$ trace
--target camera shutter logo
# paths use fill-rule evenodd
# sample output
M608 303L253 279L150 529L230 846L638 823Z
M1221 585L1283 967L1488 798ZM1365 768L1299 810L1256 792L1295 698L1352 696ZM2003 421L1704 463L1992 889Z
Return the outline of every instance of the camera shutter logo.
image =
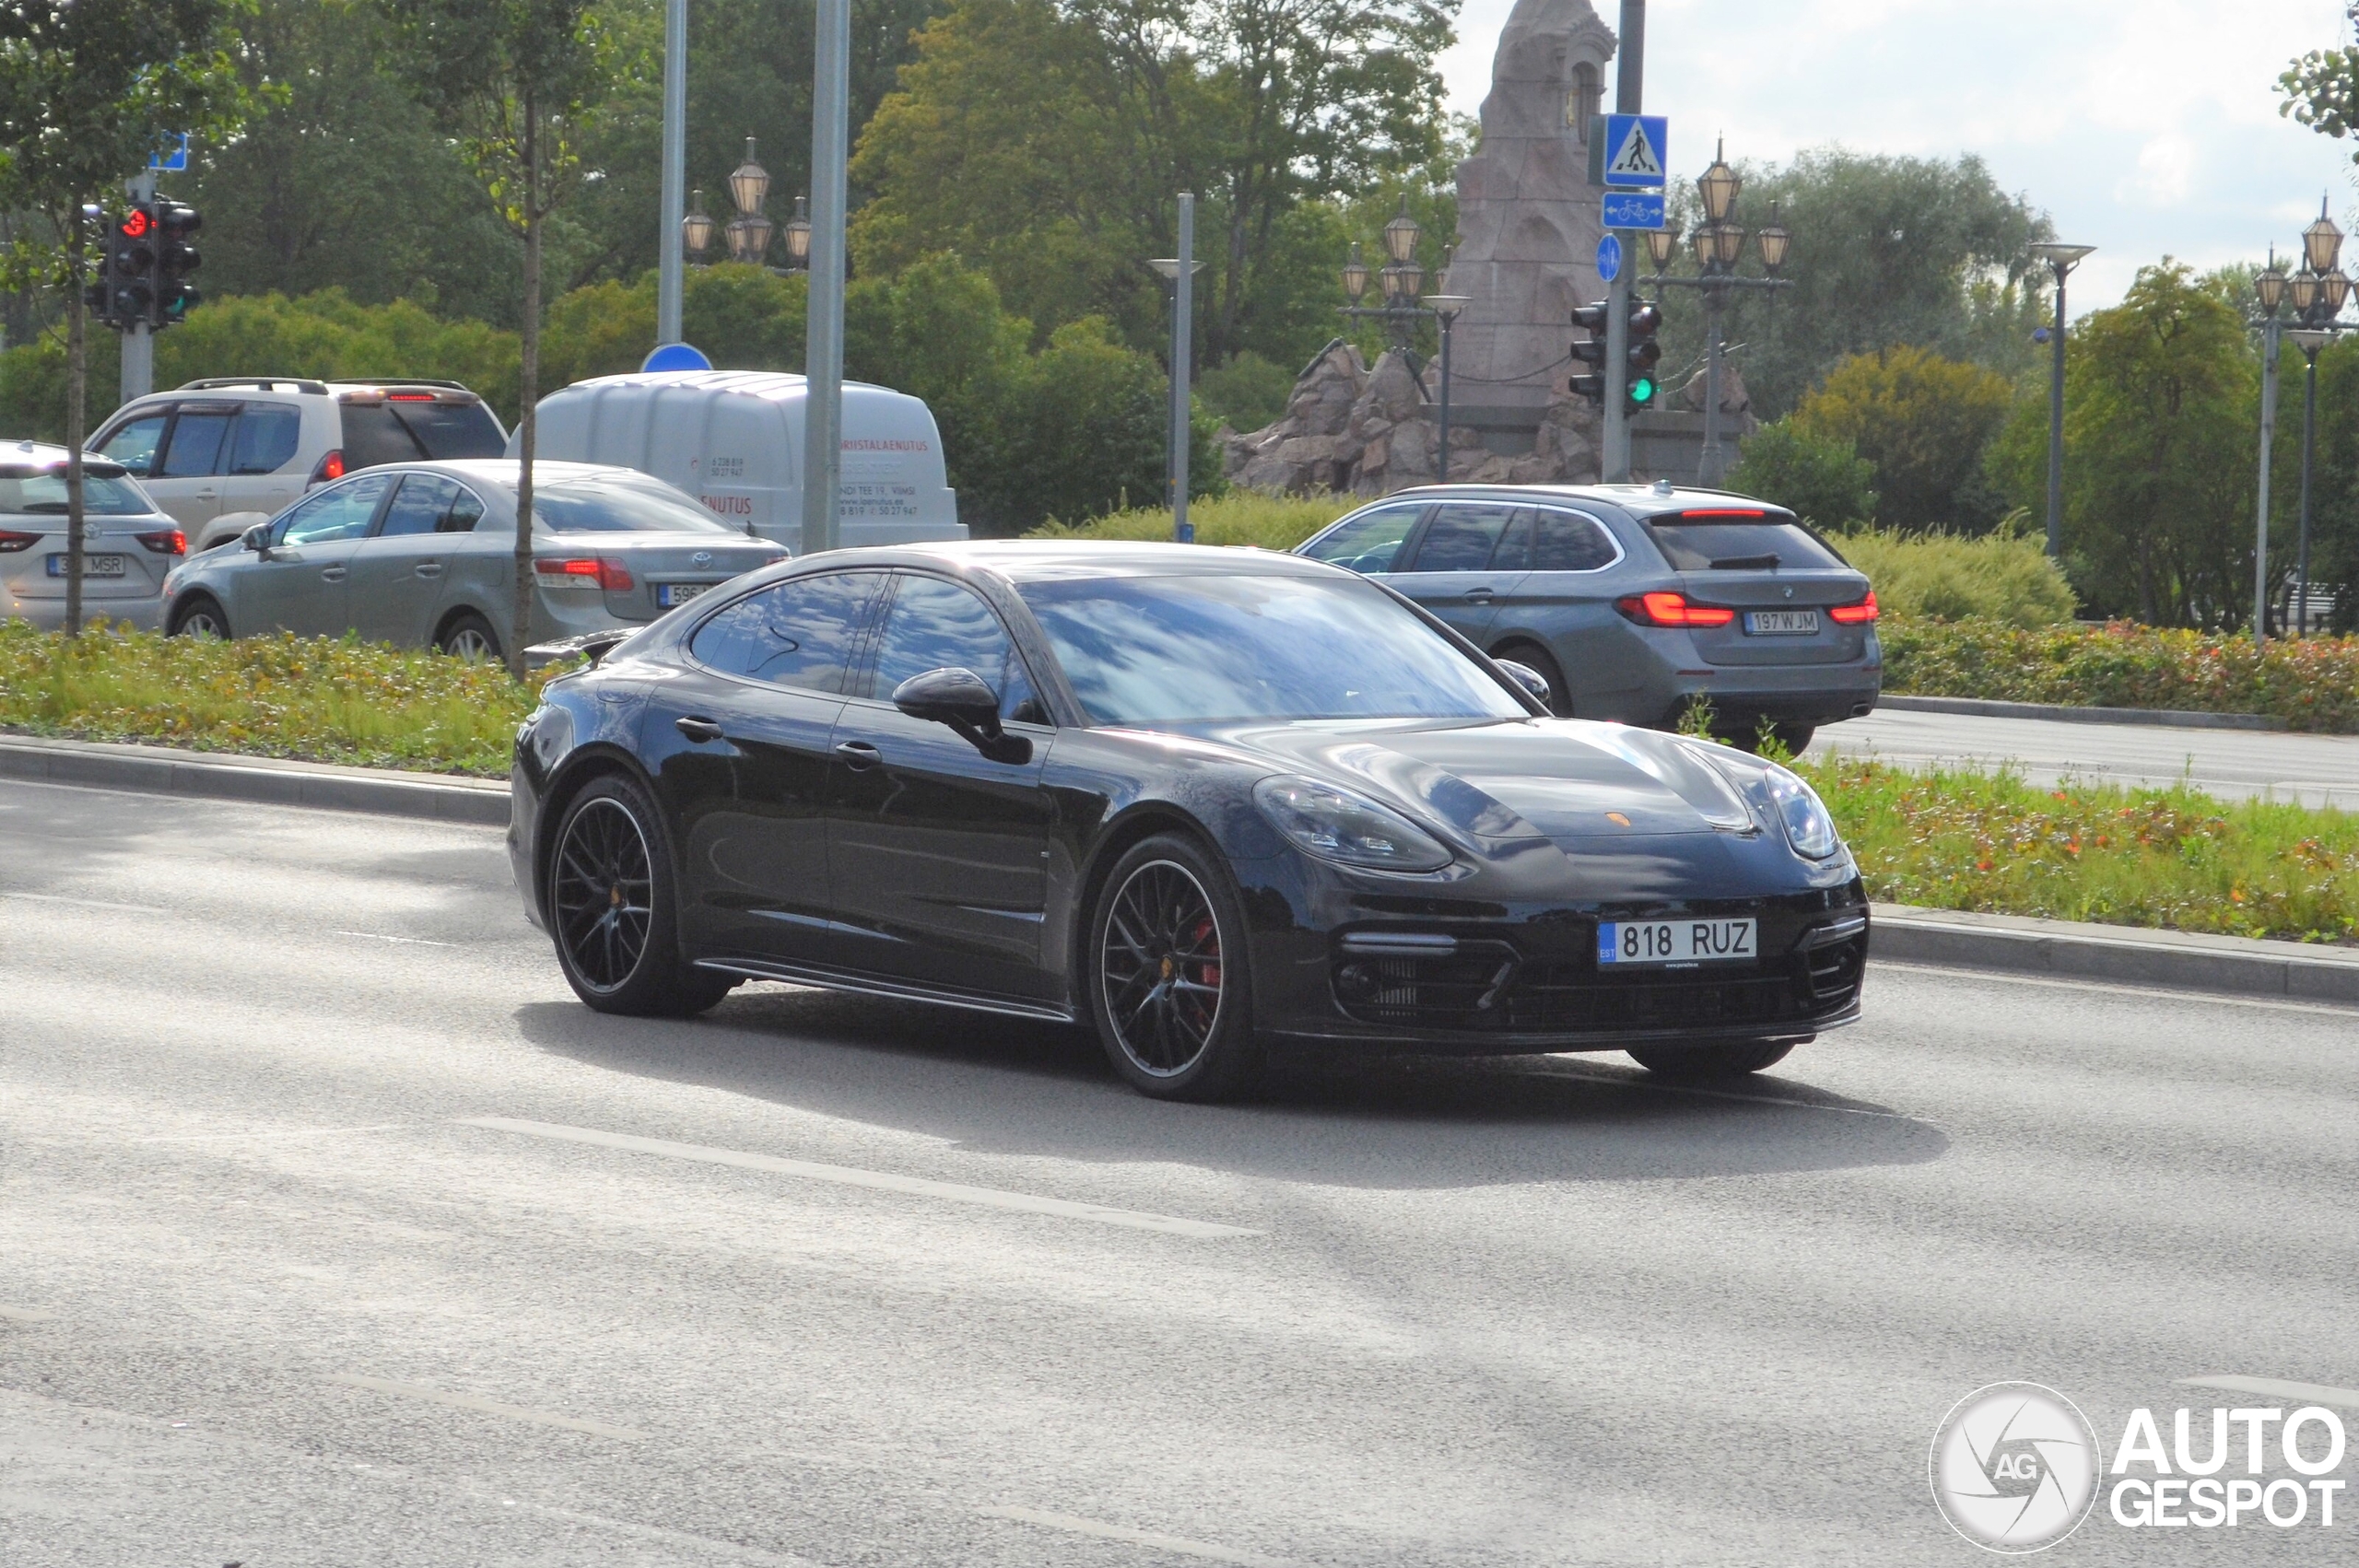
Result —
M1954 1406L1936 1432L1930 1460L1931 1492L1943 1518L1965 1538L1995 1552L2020 1553L2041 1550L2069 1536L2086 1517L2095 1501L2102 1461L2094 1430L2081 1411L2060 1393L2033 1383L2001 1383L1978 1389Z

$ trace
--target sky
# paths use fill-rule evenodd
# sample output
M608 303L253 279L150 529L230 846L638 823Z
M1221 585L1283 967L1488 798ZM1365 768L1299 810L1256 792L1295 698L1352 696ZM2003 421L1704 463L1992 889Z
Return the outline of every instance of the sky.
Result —
M2333 140L2279 115L2275 78L2298 53L2346 43L2350 31L2341 0L1650 0L1647 15L1645 111L1670 116L1672 176L1692 180L1710 161L1715 135L1725 135L1730 159L1780 161L1801 149L1837 143L1859 150L1946 158L1978 153L2000 184L2049 213L2062 240L2098 246L2071 279L2071 313L2117 302L2140 267L2169 253L2201 269L2261 255L2273 241L2286 254L2326 196L2340 227L2359 229L2359 191L2352 178L2359 139ZM1457 44L1440 62L1452 110L1474 114L1487 89L1492 53L1513 0L1463 0ZM1610 28L1617 23L1619 0L1590 0ZM2359 269L2359 244L2344 254L2345 270Z

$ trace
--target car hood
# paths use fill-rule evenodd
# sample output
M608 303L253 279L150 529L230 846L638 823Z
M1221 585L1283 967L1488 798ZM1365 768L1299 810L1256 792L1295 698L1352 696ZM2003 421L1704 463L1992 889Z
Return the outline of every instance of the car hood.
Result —
M1582 848L1638 837L1758 830L1755 814L1698 744L1661 732L1583 720L1534 719L1436 727L1369 724L1307 724L1228 731L1220 739L1285 768L1349 784L1477 840L1497 843L1539 838Z

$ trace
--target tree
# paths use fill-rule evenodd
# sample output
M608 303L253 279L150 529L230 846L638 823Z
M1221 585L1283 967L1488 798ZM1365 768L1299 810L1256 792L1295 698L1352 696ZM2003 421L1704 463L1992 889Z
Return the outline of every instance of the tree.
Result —
M2359 133L2359 43L2330 50L2312 51L2294 60L2276 84L2285 101L2280 105L2280 113L2337 140ZM2347 18L2359 25L2359 0L2345 6Z
M232 132L249 100L227 53L227 0L33 0L0 10L0 146L6 149L0 191L9 210L30 210L43 228L36 237L19 234L6 261L17 282L63 290L67 325L67 487L66 635L78 636L82 614L83 521L88 344L84 292L95 207L119 206L120 187L180 130L211 139Z
M1847 358L1831 371L1818 389L1805 395L1790 419L1797 432L1847 443L1874 467L1881 523L1909 532L1945 528L1978 533L1995 524L2003 509L1983 476L1982 455L2009 414L2013 395L2009 380L1992 371L1905 345Z
M1791 418L1766 425L1743 442L1740 461L1728 475L1728 488L1785 507L1807 521L1833 531L1872 522L1879 514L1874 466L1856 453L1848 439L1816 436L1801 429Z
M2082 599L2100 613L2133 614L2149 623L2225 628L2241 624L2248 612L2253 567L2251 538L2259 366L2241 318L2182 264L2167 260L2142 270L2120 306L2084 316L2071 330L2067 357L2064 545L2068 568ZM2048 404L2044 392L2025 396L1991 452L1991 474L2012 501L2034 509L2045 504Z
M400 46L399 66L420 99L458 140L462 154L522 244L518 447L520 461L510 670L521 680L535 592L533 566L533 477L536 436L544 226L579 181L581 147L595 106L608 99L620 68L617 52L590 0L383 0Z

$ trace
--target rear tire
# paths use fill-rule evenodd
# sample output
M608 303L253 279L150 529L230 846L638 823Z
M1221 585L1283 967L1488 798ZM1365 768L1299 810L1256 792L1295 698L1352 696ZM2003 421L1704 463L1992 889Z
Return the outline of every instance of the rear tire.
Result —
M1109 1060L1125 1082L1144 1094L1168 1100L1213 1101L1238 1094L1258 1078L1263 1059L1252 1028L1251 977L1246 923L1230 872L1194 841L1179 834L1158 834L1133 846L1120 858L1105 880L1092 913L1085 969L1086 1006Z
M496 632L486 617L472 612L467 612L452 618L437 638L436 646L442 653L473 661L494 662L500 661L505 655Z
M628 777L610 774L593 780L567 805L546 872L544 908L561 968L580 1000L597 1012L622 1015L683 1018L709 1010L739 983L737 977L687 966L678 948L676 881L656 809L644 789Z
M1801 1040L1745 1041L1694 1046L1669 1045L1629 1047L1627 1054L1651 1073L1666 1078L1686 1081L1737 1077L1764 1070L1783 1059Z
M1574 707L1566 679L1557 661L1543 647L1528 641L1510 641L1493 650L1492 658L1512 660L1534 669L1548 681L1551 694L1548 706L1553 715L1565 718L1575 717Z
M169 635L177 636L205 637L226 641L231 636L227 616L217 602L208 596L197 595L192 597L175 609L169 628Z

